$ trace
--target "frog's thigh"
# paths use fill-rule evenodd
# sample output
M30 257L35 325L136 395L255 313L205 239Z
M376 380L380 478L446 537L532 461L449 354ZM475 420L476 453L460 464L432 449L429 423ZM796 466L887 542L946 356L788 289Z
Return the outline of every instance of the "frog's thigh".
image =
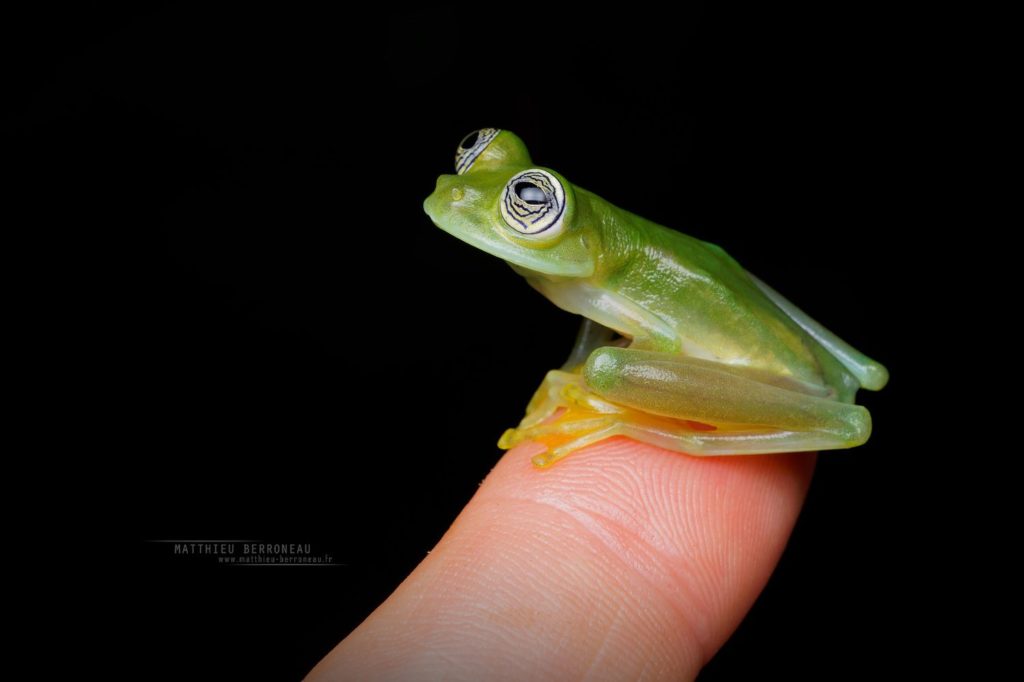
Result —
M673 354L618 348L600 348L592 352L582 372L589 388L609 401L655 415L703 422L720 427L717 431L693 432L680 428L679 432L641 425L625 425L622 433L665 446L672 438L685 440L677 448L693 454L739 454L853 447L867 441L871 428L870 414L863 407L818 397L766 383L744 375L742 368L722 366L710 361Z

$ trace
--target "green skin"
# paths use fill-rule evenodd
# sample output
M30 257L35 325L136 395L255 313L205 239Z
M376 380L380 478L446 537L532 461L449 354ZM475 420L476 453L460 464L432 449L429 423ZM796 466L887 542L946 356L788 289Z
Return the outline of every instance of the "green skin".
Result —
M484 129L467 136L457 153L457 175L442 175L423 207L437 227L503 260L556 305L586 318L572 356L562 370L550 372L528 409L521 426L502 440L512 443L557 432L575 439L533 460L544 466L587 444L617 434L695 455L751 454L850 447L866 442L872 427L867 409L853 404L858 388L881 389L889 378L885 368L850 347L745 270L721 248L638 217L569 182L553 170L533 165L523 141L510 132ZM558 407L589 409L595 417L583 426L549 426ZM670 420L693 420L716 428L695 431ZM670 418L662 421L635 418L639 414ZM539 212L544 218L528 223Z

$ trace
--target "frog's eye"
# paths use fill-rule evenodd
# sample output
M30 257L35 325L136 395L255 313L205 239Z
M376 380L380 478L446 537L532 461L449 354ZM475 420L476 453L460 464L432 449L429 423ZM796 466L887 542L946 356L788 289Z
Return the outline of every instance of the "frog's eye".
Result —
M456 171L459 175L463 174L469 169L480 154L498 134L501 130L494 128L484 128L472 132L463 139L456 152L455 161Z
M548 172L536 168L518 173L510 179L504 190L500 208L502 217L509 227L524 235L550 237L562 231L565 206L565 193L560 181Z

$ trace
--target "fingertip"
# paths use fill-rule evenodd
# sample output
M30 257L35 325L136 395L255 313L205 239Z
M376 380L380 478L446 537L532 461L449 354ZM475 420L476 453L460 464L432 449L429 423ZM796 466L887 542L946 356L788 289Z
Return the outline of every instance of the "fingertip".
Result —
M739 622L767 580L795 520L813 470L813 454L748 457L692 457L617 437L583 448L549 468L539 469L530 461L544 446L528 442L511 449L501 458L447 534L399 589L319 665L309 679L356 679L369 675L392 679L493 676L495 669L515 678L574 678L599 668L615 679L636 679L657 670L660 678L692 679Z
M570 516L596 537L607 555L625 559L638 578L664 585L682 612L688 613L701 647L713 653L737 625L767 581L785 546L806 495L816 463L815 452L749 456L695 457L618 437L594 444L543 470L532 465L530 460L543 447L527 442L506 453L479 491L480 503L494 498L534 500Z

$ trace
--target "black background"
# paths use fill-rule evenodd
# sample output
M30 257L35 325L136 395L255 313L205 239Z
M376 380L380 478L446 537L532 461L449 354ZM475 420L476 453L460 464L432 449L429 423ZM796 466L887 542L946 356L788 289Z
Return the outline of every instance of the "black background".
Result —
M888 365L893 379L882 393L861 395L875 417L875 434L864 448L822 455L805 511L775 576L741 628L704 671L702 680L732 679L753 674L801 679L919 669L924 653L908 636L935 616L932 594L921 582L923 543L936 523L934 511L916 501L931 454L914 444L914 417L923 412L917 380L930 369L918 356L916 332L927 324L911 272L918 264L915 187L922 122L914 103L928 67L905 21L883 5L827 8L819 3L688 3L663 14L648 11L558 12L525 6L467 11L441 7L363 18L343 9L310 11L260 7L168 9L129 13L87 11L7 22L5 141L20 177L8 188L31 209L25 222L64 275L32 281L55 299L41 314L59 329L49 342L67 368L65 398L79 406L70 434L85 457L72 471L101 479L89 506L109 514L88 531L125 549L96 559L127 597L130 646L108 651L115 663L157 665L156 676L298 678L379 604L435 543L496 461L498 434L515 422L546 369L562 364L577 323L531 290L501 262L433 228L420 206L465 133L482 126L508 128L524 138L535 161L627 209L717 244L853 345ZM332 568L234 568L172 554L155 540L198 538L311 543L346 565Z

